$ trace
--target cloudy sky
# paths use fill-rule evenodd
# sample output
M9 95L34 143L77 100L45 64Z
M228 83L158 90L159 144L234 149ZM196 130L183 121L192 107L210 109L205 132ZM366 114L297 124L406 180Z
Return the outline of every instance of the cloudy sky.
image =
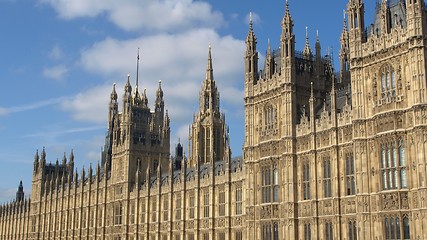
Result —
M23 180L27 196L30 192L34 153L46 147L48 162L54 162L74 149L77 168L99 162L106 129L107 104L113 83L117 83L118 93L122 95L127 73L135 80L137 47L141 48L140 87L146 88L152 105L158 80L162 80L166 106L170 113L172 127L171 146L175 145L179 140L186 143L187 129L198 106L198 96L205 73L209 42L212 48L214 75L221 93L221 108L226 114L231 136L233 156L240 156L244 136L243 95L243 63L244 41L248 30L249 12L253 13L254 26L262 61L269 38L274 49L278 47L285 1L270 0L264 1L195 0L0 0L0 82L2 86L0 100L0 203L12 200L19 182ZM322 43L322 55L331 47L337 63L339 47L339 36L342 30L343 12L347 1L290 0L290 8L295 24L297 48L302 50L305 40L305 26L309 29L310 42L313 48L317 29ZM366 9L368 21L373 17L373 1L368 1Z

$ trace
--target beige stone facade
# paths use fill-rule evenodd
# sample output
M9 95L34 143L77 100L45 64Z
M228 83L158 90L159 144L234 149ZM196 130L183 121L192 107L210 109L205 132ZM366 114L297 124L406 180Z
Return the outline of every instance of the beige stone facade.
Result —
M245 127L243 159L231 158L228 130L219 107L219 95L213 75L212 58L209 50L206 75L200 96L200 107L189 130L188 156L184 156L182 144L177 144L175 156L170 156L170 137L169 118L164 106L161 83L157 91L154 112L149 109L145 92L140 95L137 82L134 92L128 80L123 97L122 113L118 111L118 98L114 87L110 99L108 132L101 166L77 174L74 170L74 155L54 165L46 164L45 150L35 156L31 201L24 199L21 184L15 201L0 208L0 239L91 239L226 240L257 239L267 240L290 239L427 239L427 61L427 21L426 8L423 0L402 0L384 1L377 5L375 22L365 29L363 0L349 0L347 14L340 40L340 73L335 73L331 56L321 56L321 44L318 38L313 53L307 37L303 52L296 51L292 16L287 2L282 24L279 50L268 48L263 70L258 69L257 39L251 22L246 42L244 91Z

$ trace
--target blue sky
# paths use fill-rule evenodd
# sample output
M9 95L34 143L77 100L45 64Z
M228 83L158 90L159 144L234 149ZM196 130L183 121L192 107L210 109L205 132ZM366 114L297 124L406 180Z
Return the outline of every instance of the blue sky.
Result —
M33 160L36 150L46 147L47 160L53 162L74 150L76 164L79 170L99 161L106 128L107 105L113 82L117 84L118 92L121 97L127 73L135 80L137 47L141 47L140 87L147 88L149 103L153 103L158 80L162 80L166 107L170 113L172 127L171 146L175 145L180 137L185 144L189 124L198 106L198 96L205 73L208 45L212 45L214 75L221 93L221 107L226 114L231 136L233 156L240 155L244 137L243 94L243 60L244 42L248 29L249 12L253 12L254 27L258 42L258 49L262 60L269 38L274 49L278 47L285 1L175 0L40 0L0 0L0 80L2 87L0 99L0 203L12 200L20 180L23 180L26 195L30 194ZM305 26L309 29L310 42L313 49L317 28L322 46L322 54L326 54L327 48L332 48L337 63L339 50L339 37L342 30L343 14L347 1L290 0L290 10L295 23L296 43L297 49L302 50L305 40ZM367 24L372 21L374 10L374 0L366 3Z

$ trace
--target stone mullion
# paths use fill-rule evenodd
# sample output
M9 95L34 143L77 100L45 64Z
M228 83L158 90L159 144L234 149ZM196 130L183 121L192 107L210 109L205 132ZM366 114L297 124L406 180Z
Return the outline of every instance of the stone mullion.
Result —
M24 232L23 239L29 239L29 233L30 217L30 199L28 199L28 202L26 204L26 209L25 220L26 218L24 229L25 229Z
M74 221L70 224L72 224L72 239L76 239L75 233L76 229L75 230L76 226L76 210L77 192L77 184L74 182L73 191L72 202L73 200L73 208L72 206L73 216L72 221ZM76 181L77 181L76 177L75 180Z
M3 205L4 206L0 206L0 239L3 240L4 235L5 231L4 229L5 221L5 206Z
M98 227L99 207L100 203L99 202L99 177L100 172L98 170L99 168L99 164L98 166L95 179L96 182L95 187L95 203L94 208L95 206L93 219L94 223L93 232L93 236L96 240L98 232Z
M53 230L53 239L57 238L56 237L57 228L57 224L60 224L60 221L57 221L58 213L58 200L57 181L55 181L55 188L53 189L52 198L54 202L54 206L53 206L55 210L54 209L53 216L53 220L54 224L52 224Z
M69 234L70 218L70 211L71 193L71 176L66 184L69 186L67 186L66 203L66 214L65 219L66 217L65 227L64 232L65 230L65 239L68 239Z
M94 217L94 216L91 215L91 208L92 190L92 171L91 167L90 167L88 179L88 191L87 189L88 200L86 204L87 204L86 219L86 239L89 240L90 238L90 228L92 228L90 219ZM94 222L92 219L92 223Z
M60 203L60 214L59 218L60 222L57 224L61 225L59 227L59 238L62 239L63 237L63 233L64 229L63 229L65 217L64 216L64 190L65 190L63 186L64 186L63 179L62 180L60 186L59 186L61 190Z
M44 206L43 205L43 210L41 214L43 219L42 222L41 238L44 239L45 239L46 231L46 221L47 205L48 203L47 198L46 187L45 188L45 192L43 197L42 195L42 203ZM46 186L46 184L44 185Z

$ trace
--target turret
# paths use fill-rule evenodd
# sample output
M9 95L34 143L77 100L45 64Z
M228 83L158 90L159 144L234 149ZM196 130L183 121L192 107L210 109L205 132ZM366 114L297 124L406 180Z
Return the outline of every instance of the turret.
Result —
M180 142L179 140L179 142L175 148L175 154L174 165L174 169L181 169L182 163L183 160L184 162L183 155L183 148Z
M390 33L391 27L391 20L390 11L387 0L382 0L381 9L381 32L382 34L386 34Z
M282 20L282 31L280 41L281 46L282 66L282 71L281 69L282 74L285 73L284 81L288 83L292 82L294 78L295 50L295 36L293 32L293 28L294 24L290 13L288 0L286 2L285 14Z
M208 56L208 60L206 72L206 77L203 83L202 91L200 95L200 113L205 113L209 111L211 114L218 113L219 113L219 94L217 90L216 84L214 80L213 73L212 60L211 51L211 47L209 46Z
M163 122L164 110L164 106L163 91L161 85L161 80L159 80L157 92L156 90L155 112L155 115L157 123L159 124Z
M406 0L406 11L407 21L408 27L407 25L409 36L421 36L425 30L423 29L426 29L426 21L424 21L426 14L424 2L424 0Z
M313 129L312 128L312 132L316 130L314 129L316 124L315 123L315 102L316 100L314 94L313 86L313 82L311 82L311 93L309 101L310 109L310 124Z
M112 129L114 120L115 117L118 112L118 96L116 90L116 85L114 82L112 90L110 97L109 110L108 120L109 122L109 129Z
M350 74L349 69L350 71L349 60L350 59L349 52L349 33L347 28L347 24L345 11L344 10L343 27L343 28L340 39L340 43L341 47L339 56L340 58L340 81L341 83L345 83L350 82Z
M319 36L319 32L317 29L316 34L316 42L315 46L316 58L316 62L320 62L321 60L321 46Z
M256 37L254 33L253 28L252 14L250 14L250 18L249 31L246 40L245 64L245 75L246 73L245 79L246 83L251 85L256 83L258 79L258 53L256 49L257 41Z
M310 48L309 40L308 31L308 27L306 27L306 37L305 46L303 52L303 58L307 60L311 60L313 56L311 46Z
M24 200L24 194L22 180L21 180L16 193L16 202L22 202L20 201Z
M319 36L319 32L317 29L316 34L315 53L316 54L315 59L315 70L317 81L318 87L320 83L323 87L325 81L321 81L321 77L323 76L324 72L322 57L321 52L321 45Z
M39 160L39 156L38 151L37 149L34 157L34 162L33 175L34 175L38 172Z
M73 176L74 166L74 157L73 150L71 150L71 152L69 156L69 162L67 167L68 171L68 174L71 176Z
M265 77L266 79L270 79L274 73L275 71L275 67L274 60L272 56L270 42L270 40L268 40L268 47L265 62Z
M361 41L364 42L365 40L364 33L365 29L364 16L364 5L363 0L350 0L348 4L348 13L349 17L350 31L351 37L355 40Z
M40 163L39 167L43 172L43 170L46 165L46 155L45 148L43 147L41 155Z
M130 114L132 99L132 88L130 84L130 75L127 76L127 81L124 89L123 100L123 113L126 114Z
M67 162L66 154L65 151L63 156L61 165L64 166L66 166Z
M337 122L337 118L336 103L336 97L335 80L335 75L333 74L331 75L332 79L332 86L330 95L331 99L331 111L332 125L335 126L336 126Z

